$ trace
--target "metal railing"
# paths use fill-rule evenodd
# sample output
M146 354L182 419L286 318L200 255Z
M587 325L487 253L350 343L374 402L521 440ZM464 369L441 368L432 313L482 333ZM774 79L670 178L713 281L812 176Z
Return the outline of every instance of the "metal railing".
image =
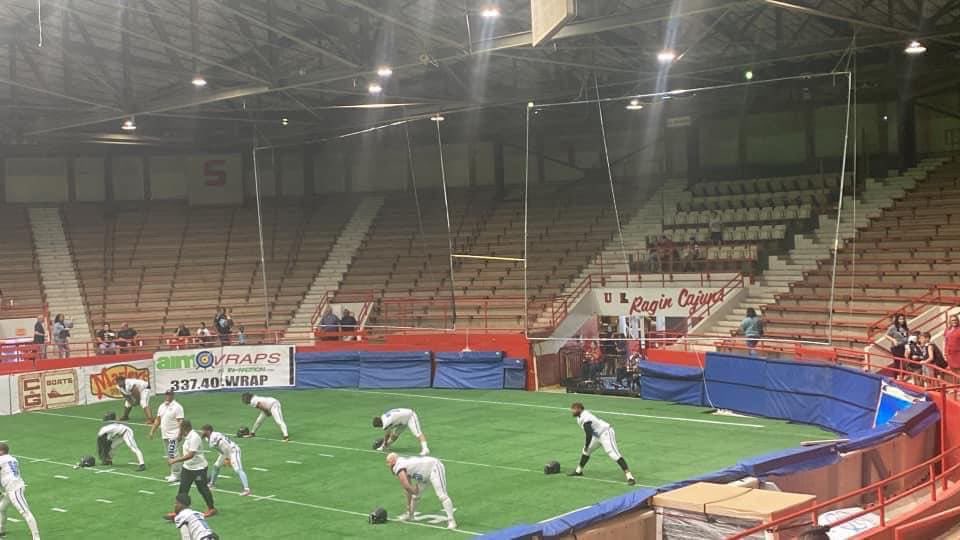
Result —
M872 323L867 328L867 334L868 340L872 340L886 331L890 324L894 315L902 314L909 319L921 314L926 309L935 305L960 305L960 285L941 284L932 287L926 292L909 300L883 317Z

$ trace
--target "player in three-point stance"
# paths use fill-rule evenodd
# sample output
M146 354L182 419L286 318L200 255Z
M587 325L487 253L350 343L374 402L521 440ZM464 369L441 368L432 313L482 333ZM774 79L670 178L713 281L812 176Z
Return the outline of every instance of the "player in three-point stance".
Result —
M191 499L188 494L180 493L175 497L175 516L173 520L179 531L181 540L219 540L219 536L211 529L203 514L190 508L191 503Z
M98 454L103 465L112 465L112 455L113 451L121 442L125 444L136 457L138 464L137 471L144 471L145 467L143 455L135 441L133 429L127 425L116 422L116 414L110 411L103 419L106 424L98 430L97 439L97 444Z
M5 536L6 512L8 506L12 504L18 511L25 521L31 532L33 540L41 540L36 519L31 512L24 495L25 485L21 476L18 460L13 456L9 454L9 446L5 443L0 443L0 536Z
M127 378L121 375L116 378L117 387L124 399L124 412L120 419L122 421L128 421L130 412L134 407L139 405L143 409L147 423L149 424L153 422L150 406L151 388L148 382L137 378Z
M203 439L207 440L210 447L218 451L219 456L212 468L209 480L209 487L214 489L221 467L225 464L230 465L236 473L240 480L243 487L242 496L250 495L251 491L249 487L247 476L242 466L241 453L240 447L234 442L226 436L219 432L215 431L211 425L208 424L201 427L200 433Z
M419 418L415 411L405 408L397 408L386 411L382 416L377 416L373 418L373 426L384 430L385 434L381 444L376 450L386 451L399 437L404 430L409 427L410 431L420 442L421 450L420 455L425 456L430 453L426 438L421 429Z
M571 411L578 424L585 432L585 441L578 466L568 476L582 476L583 470L591 455L601 445L607 455L619 465L624 472L629 485L635 485L636 481L617 446L616 437L613 427L584 408L583 403L576 402L571 405Z
M420 498L421 485L430 482L448 518L447 529L457 529L457 524L455 520L453 503L447 493L446 485L445 468L441 461L433 457L426 456L412 457L400 457L395 453L391 453L386 456L386 464L397 477L405 492L406 498L406 512L398 516L399 520L413 519L416 514L416 505Z
M271 416L281 430L284 441L288 441L289 437L287 427L283 419L282 410L279 400L271 397L259 396L249 393L242 393L242 402L258 409L260 413L253 425L247 437L253 437L264 420L267 416Z
M180 424L184 417L184 409L174 398L174 390L168 390L165 394L165 400L158 408L149 436L152 439L157 429L160 429L168 461L176 457L177 446L180 435ZM178 482L180 477L182 466L180 462L170 463L170 475L164 479L169 482Z

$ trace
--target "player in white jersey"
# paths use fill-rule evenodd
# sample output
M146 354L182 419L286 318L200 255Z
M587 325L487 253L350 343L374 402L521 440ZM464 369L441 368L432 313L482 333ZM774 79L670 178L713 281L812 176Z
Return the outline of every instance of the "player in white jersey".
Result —
M36 519L30 510L24 495L25 484L22 479L18 460L9 453L9 446L5 443L0 443L0 536L6 536L6 509L12 504L18 511L26 523L31 532L33 540L41 540Z
M620 453L617 445L615 432L612 426L584 408L583 403L576 402L571 405L571 412L577 420L578 424L585 432L585 441L578 466L568 476L582 476L583 470L591 455L601 445L608 456L618 464L624 472L629 485L635 485L636 481L625 460Z
M242 466L241 448L234 442L226 436L219 432L215 431L211 425L208 424L201 427L200 433L203 439L207 440L209 446L218 451L219 456L212 468L209 480L209 487L214 488L221 468L225 464L230 465L236 473L240 480L243 487L242 496L246 496L251 494L247 476Z
M270 397L262 396L258 396L251 393L242 393L242 402L258 409L260 412L247 437L253 437L266 417L271 416L281 430L284 442L289 441L289 437L287 427L283 419L281 403L277 399Z
M178 440L180 436L180 424L184 417L184 409L174 398L174 390L168 390L165 394L165 401L159 407L149 434L152 440L157 429L160 429L166 456L168 460L176 457ZM165 478L168 482L178 482L182 469L180 461L170 465L170 475Z
M153 422L150 406L151 388L148 382L138 378L127 378L119 375L116 379L117 387L124 399L124 412L120 419L122 421L127 421L132 408L139 405L143 410L148 424Z
M413 519L416 514L416 505L420 498L420 486L429 482L432 486L448 518L448 529L457 529L457 524L454 517L454 509L452 501L447 493L445 471L443 464L436 458L427 456L413 457L400 457L395 453L391 453L386 456L387 466L398 479L404 490L406 497L407 508L406 512L398 517L399 520Z
M143 455L135 441L133 429L127 425L115 422L117 415L113 412L109 412L104 418L104 422L108 422L98 431L97 438L97 445L98 451L101 461L104 465L112 465L112 455L113 451L121 442L125 444L136 457L138 464L137 471L144 471L145 467Z
M190 508L191 503L191 499L188 494L180 493L176 496L175 503L175 516L173 521L180 533L181 540L219 540L219 536L211 529L203 514Z
M373 426L384 430L385 434L381 444L375 449L383 451L387 450L399 437L404 430L409 427L411 432L420 442L421 450L420 455L425 456L430 453L426 438L421 429L418 415L412 409L402 408L397 408L386 411L383 415L373 417Z

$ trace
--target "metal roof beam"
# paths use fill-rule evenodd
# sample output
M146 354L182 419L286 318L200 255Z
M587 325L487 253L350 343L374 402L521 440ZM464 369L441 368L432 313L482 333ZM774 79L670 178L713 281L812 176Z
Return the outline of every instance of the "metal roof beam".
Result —
M148 14L148 18L154 30L162 42L168 45L163 47L164 51L173 67L180 71L186 71L185 67L173 49L169 47L172 43L169 35L163 23L156 13L156 9L149 0L139 0L144 7Z

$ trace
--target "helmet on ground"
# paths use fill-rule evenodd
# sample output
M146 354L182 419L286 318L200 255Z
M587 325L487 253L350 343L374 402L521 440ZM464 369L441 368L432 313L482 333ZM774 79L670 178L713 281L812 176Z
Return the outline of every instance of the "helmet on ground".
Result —
M383 507L378 507L369 514L368 519L369 524L382 524L387 522L388 518L387 512Z

